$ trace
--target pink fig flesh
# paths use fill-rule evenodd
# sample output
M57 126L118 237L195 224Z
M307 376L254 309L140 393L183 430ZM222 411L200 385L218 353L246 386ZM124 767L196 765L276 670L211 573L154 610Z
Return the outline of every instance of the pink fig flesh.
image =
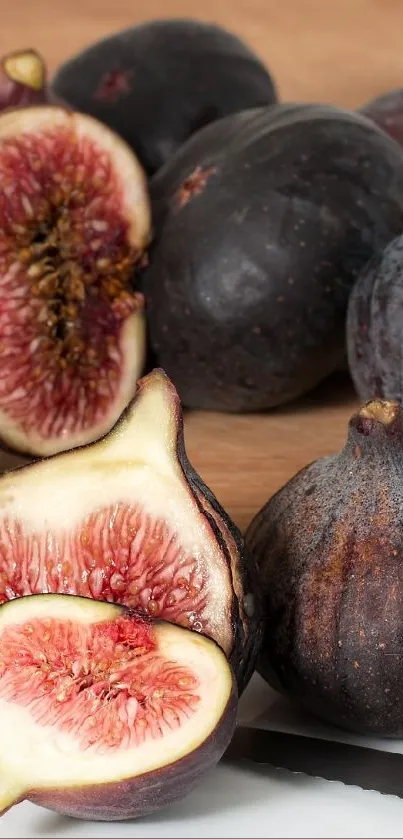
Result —
M8 449L36 456L46 456L99 438L112 427L133 395L144 362L145 332L142 296L131 291L132 268L142 254L150 236L150 210L145 176L132 152L117 136L93 119L55 106L45 105L7 111L0 115L0 175L2 187L0 198L0 438Z
M146 815L187 794L220 759L231 739L235 724L237 696L233 675L225 655L212 640L166 622L149 620L123 607L65 595L40 595L21 598L0 607L0 728L3 747L0 762L0 813L24 798L69 816L87 819L117 820ZM13 747L6 748L13 731Z

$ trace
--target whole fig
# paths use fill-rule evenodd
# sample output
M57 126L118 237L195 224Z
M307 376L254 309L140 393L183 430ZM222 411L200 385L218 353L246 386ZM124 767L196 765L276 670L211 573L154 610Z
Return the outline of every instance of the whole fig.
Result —
M403 234L392 240L389 244L370 260L360 273L349 299L347 318L347 337L348 365L354 385L360 400L370 399L374 396L403 401L403 356L402 352L403 296Z
M265 638L257 670L271 685L311 713L348 730L401 738L403 734L403 671L401 666L403 638L403 409L397 402L374 400L365 404L350 420L346 445L340 453L318 459L300 471L260 510L247 529L246 542L259 564L265 619Z

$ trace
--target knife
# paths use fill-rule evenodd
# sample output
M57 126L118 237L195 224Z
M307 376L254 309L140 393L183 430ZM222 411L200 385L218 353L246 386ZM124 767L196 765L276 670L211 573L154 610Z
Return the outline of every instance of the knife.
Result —
M232 740L223 757L224 761L233 763L244 762L251 762L327 780L360 787L365 790L377 791L385 795L391 795L403 798L403 754L388 752L377 749L297 734L251 727L246 725L239 725L236 729Z

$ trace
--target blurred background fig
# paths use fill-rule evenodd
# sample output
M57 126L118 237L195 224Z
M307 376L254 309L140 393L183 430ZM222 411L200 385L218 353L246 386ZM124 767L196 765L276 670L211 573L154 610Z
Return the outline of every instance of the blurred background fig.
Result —
M147 21L115 33L89 46L63 63L57 70L51 82L52 94L59 96L74 108L94 116L108 125L123 137L134 150L148 174L152 174L169 159L184 141L200 128L216 119L249 107L271 104L277 100L276 86L267 67L240 37L218 25L191 18L169 18Z
M346 444L340 453L318 459L304 468L274 495L252 520L246 532L246 545L258 563L265 621L265 635L258 667L260 673L274 687L304 709L329 722L351 731L399 738L403 736L403 677L400 663L403 634L402 598L403 594L402 558L403 540L401 525L403 514L403 409L397 401L372 400L361 407L350 419Z

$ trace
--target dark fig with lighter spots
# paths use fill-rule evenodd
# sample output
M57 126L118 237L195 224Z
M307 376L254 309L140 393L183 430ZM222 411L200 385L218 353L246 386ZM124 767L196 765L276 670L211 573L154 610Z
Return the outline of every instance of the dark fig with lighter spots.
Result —
M69 595L41 595L24 597L0 607L0 727L2 747L0 766L0 815L23 799L68 816L88 820L114 821L144 816L186 796L221 758L232 737L236 720L237 694L233 673L223 651L210 639L164 621L147 619L124 607Z
M35 105L3 111L0 117L0 440L11 450L34 456L45 456L93 441L108 432L133 396L145 357L145 330L142 294L132 292L132 272L150 239L150 207L145 174L133 153L117 135L91 117L50 105Z
M338 726L357 732L399 738L403 737L403 677L400 665L403 638L403 581L402 568L403 546L403 409L397 401L371 400L350 418L346 444L340 453L314 461L291 479L256 515L245 534L247 547L258 563L265 621L265 635L258 667L260 674L274 687L304 709Z
M33 463L0 477L0 602L26 595L46 592L73 594L114 602L138 609L152 616L171 621L214 638L230 660L241 692L253 673L261 638L261 624L253 560L247 561L241 534L190 464L184 449L181 407L175 389L162 371L155 370L139 381L135 397L109 434L95 443Z
M344 362L346 304L358 273L375 251L403 229L403 151L365 117L326 105L274 105L229 116L197 132L153 178L150 187L156 236L141 283L146 299L149 338L154 360L170 375L186 407L230 411L255 411L276 407L309 391Z
M396 88L383 93L370 100L360 107L360 112L370 119L401 146L403 146L403 88Z
M51 81L50 92L68 102L73 108L92 115L111 127L132 147L150 177L160 168L193 133L214 120L246 108L272 104L277 101L276 86L268 69L253 50L237 35L216 24L189 18L169 18L146 21L108 36L90 45L63 63Z
M403 329L403 234L395 238L366 265L360 274L349 300L346 327L348 358L348 365L357 394L362 401L377 396L403 402L403 356L402 351Z

